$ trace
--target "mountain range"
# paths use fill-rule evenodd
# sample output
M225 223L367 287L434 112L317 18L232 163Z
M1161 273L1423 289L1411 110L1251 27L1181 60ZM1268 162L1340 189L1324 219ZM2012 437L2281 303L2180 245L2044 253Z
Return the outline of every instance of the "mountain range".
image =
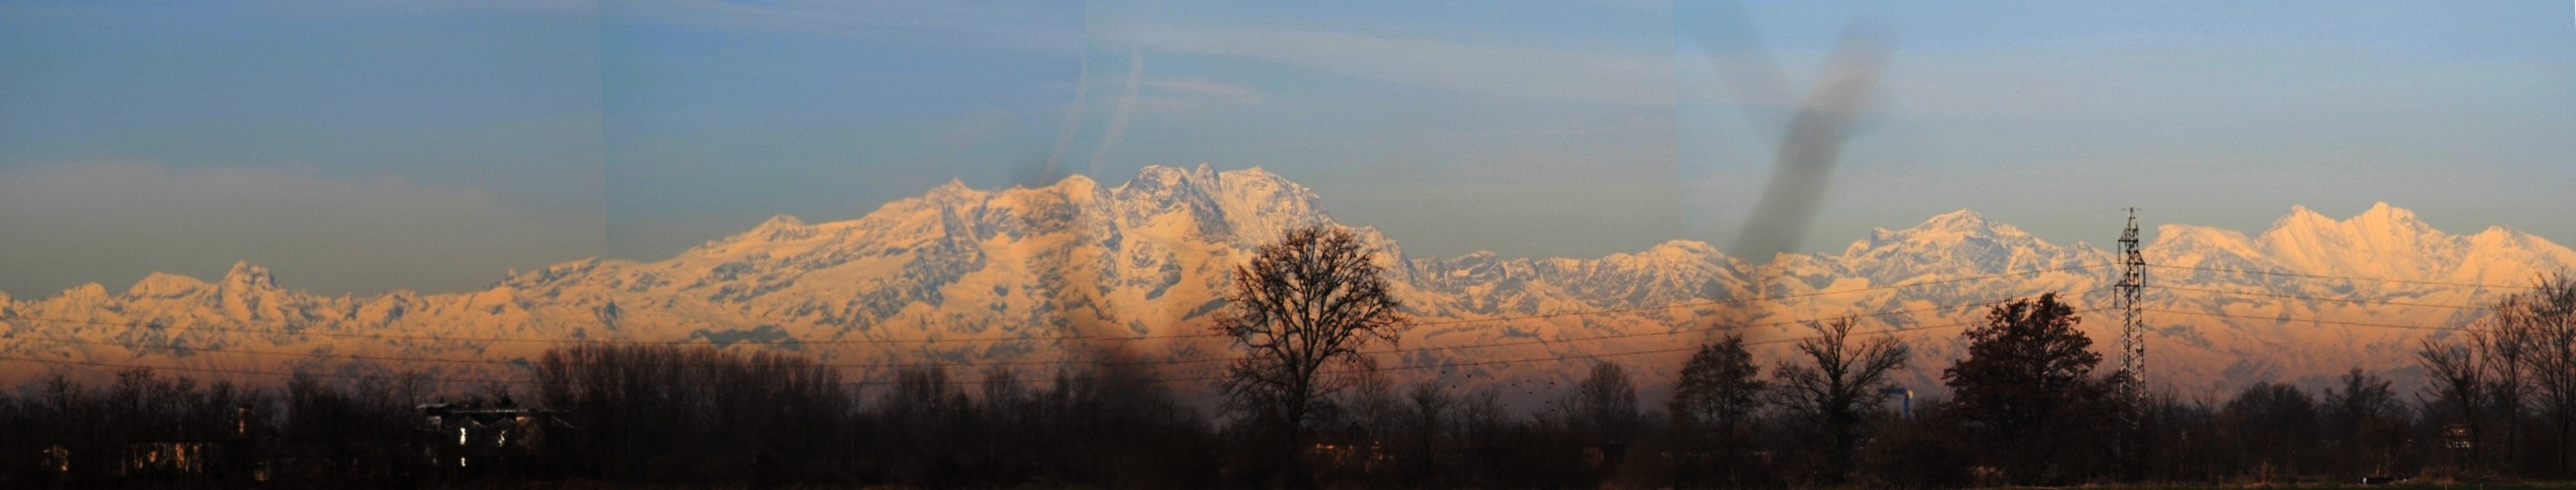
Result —
M1150 167L1116 187L1076 175L1045 187L984 190L953 182L847 221L809 224L785 215L657 261L582 259L514 273L484 289L453 293L322 296L288 289L262 267L241 263L214 280L155 273L118 292L93 283L39 299L0 298L0 382L21 382L59 371L88 377L118 366L155 366L202 378L265 378L287 371L359 377L414 370L448 381L513 378L549 347L588 341L705 343L731 349L780 349L847 366L853 379L884 380L893 365L936 362L971 371L1009 365L1045 376L1057 363L1111 358L1143 363L1194 391L1232 355L1223 339L1206 334L1233 266L1290 228L1334 224L1317 193L1261 168L1219 172L1203 164L1196 168ZM1481 252L1446 258L1412 257L1380 229L1355 229L1386 264L1394 292L1417 322L1377 356L1394 379L1438 381L1523 398L1548 395L1596 361L1626 363L1648 387L1667 383L1689 349L1724 331L1744 334L1767 366L1807 331L1802 322L1846 316L1912 344L1918 356L1901 379L1918 390L1938 390L1938 371L1965 350L1958 333L1991 302L2057 292L2077 306L2107 370L2116 364L2115 252L2085 244L2056 244L1962 209L1901 230L1880 229L1834 254L1784 254L1761 261L1728 256L1705 243L1679 240L1599 258L1516 258ZM2142 250L2151 267L2144 302L2151 386L2206 398L2261 380L2317 385L2354 367L2417 383L2414 348L2482 318L2480 306L2543 274L2576 265L2576 252L2538 237L2492 226L2474 235L2445 234L2400 208L2383 204L2341 220L2296 207L2258 234L2187 225L2162 225Z

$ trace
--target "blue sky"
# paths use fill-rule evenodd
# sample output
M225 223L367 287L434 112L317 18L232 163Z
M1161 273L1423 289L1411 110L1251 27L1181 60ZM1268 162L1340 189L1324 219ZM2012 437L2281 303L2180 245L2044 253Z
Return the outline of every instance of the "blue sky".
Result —
M1731 246L1771 169L1777 127L1855 17L1887 34L1886 66L1800 251L1836 251L1876 227L1903 227L1950 209L1970 208L2058 241L2109 242L2122 206L2146 207L2145 220L2259 229L2297 204L2344 215L2387 200L2457 234L2497 224L2576 242L2576 226L2551 211L2576 208L2576 27L2570 3L2195 2L2107 5L2054 2L1743 2L1749 33L1717 28L1737 4L1694 1L1196 3L1192 2L458 1L67 2L0 0L0 229L0 292L31 298L93 280L117 289L154 269L211 277L240 259L272 267L291 286L324 292L445 291L483 286L507 271L589 256L653 260L784 213L815 221L848 219L955 178L981 188L1042 184L1068 171L1120 183L1144 164L1264 167L1316 188L1343 223L1380 227L1417 255L1599 256L1684 238ZM1733 95L1717 69L1754 43L1778 62L1789 101Z

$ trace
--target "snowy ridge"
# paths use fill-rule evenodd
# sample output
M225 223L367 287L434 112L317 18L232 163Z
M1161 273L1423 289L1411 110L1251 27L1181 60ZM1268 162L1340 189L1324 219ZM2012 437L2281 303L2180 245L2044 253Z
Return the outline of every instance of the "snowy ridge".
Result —
M489 288L459 293L324 297L287 290L264 268L242 263L214 281L154 273L117 295L94 283L34 301L0 297L0 315L66 321L0 320L0 356L77 362L236 370L379 374L401 368L451 378L512 377L552 344L491 339L701 341L737 349L787 349L844 364L942 362L966 364L1090 359L1106 350L1131 359L1184 361L1229 356L1220 340L1203 336L1230 268L1288 228L1333 223L1315 192L1259 168L1219 172L1204 164L1194 168L1150 167L1114 188L1077 175L1045 187L978 190L955 181L852 220L811 224L783 215L656 262L584 259L513 274ZM1730 258L1705 243L1680 240L1601 258L1508 258L1485 252L1447 258L1410 257L1375 229L1358 230L1380 252L1410 313L1429 324L1405 332L1384 367L1424 367L1482 360L1567 359L1393 372L1398 379L1435 378L1532 395L1579 372L1587 356L1691 347L1730 327L1759 342L1804 335L1792 321L1858 314L1867 328L1926 328L1900 334L1920 355L1906 379L1919 389L1935 389L1938 369L1961 352L1955 328L1931 329L1980 318L1979 303L2060 291L2081 308L2109 306L2112 254L2084 244L2058 245L1962 209L1901 230L1877 230L1837 255L1784 254L1766 263ZM2187 268L2270 271L2460 283L2523 284L2535 275L2576 265L2576 253L2542 238L2494 227L2473 235L2445 235L2402 209L2384 205L2340 221L2298 207L2259 234L2166 224L2146 249L2151 269L2151 285L2275 295L2263 297L2151 288L2148 308L2215 315L2149 314L2152 382L2194 396L2266 379L2314 383L2354 366L2412 381L2412 345L2435 332L2326 325L2312 320L2454 327L2476 320L2478 312L2338 300L2473 304L2512 290L2222 273ZM1662 383L1686 352L1606 357L1643 368L1649 386ZM92 376L105 369L0 361L0 382L18 382L58 370ZM303 354L482 360L488 363L355 363ZM2104 312L2084 315L2099 350L2108 350L2117 316ZM1174 378L1213 375L1220 363L1178 363L1162 370ZM852 378L882 379L885 369L853 369ZM1604 309L1618 313L1513 318ZM989 342L920 342L939 339L1012 339ZM200 378L253 377L185 372ZM1763 345L1766 358L1785 345Z

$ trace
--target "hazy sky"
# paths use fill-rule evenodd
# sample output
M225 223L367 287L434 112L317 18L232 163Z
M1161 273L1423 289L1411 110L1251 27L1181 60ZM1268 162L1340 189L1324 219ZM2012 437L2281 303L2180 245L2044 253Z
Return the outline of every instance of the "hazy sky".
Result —
M812 221L845 220L955 178L982 189L1048 182L1066 172L1122 183L1144 164L1264 167L1315 188L1343 223L1380 227L1416 255L1600 256L1679 238L1730 246L1769 173L1786 104L1736 97L1719 74L1747 52L1768 53L1800 97L1846 26L1861 18L1887 35L1886 68L1801 250L1836 252L1874 227L1906 227L1936 213L1967 207L2058 241L2107 242L2117 234L2116 206L2146 207L2145 220L2259 229L2297 204L2345 216L2387 200L2457 234L2500 224L2575 243L2576 175L2576 8L2557 2L2195 2L2108 6L2082 2L1744 2L1751 33L1719 28L1738 4L1705 2L1202 2L472 1L0 2L0 293L37 298L86 281L119 290L153 269L211 278L238 260L271 266L287 285L326 293L472 289L519 269L588 256L654 260L785 212Z

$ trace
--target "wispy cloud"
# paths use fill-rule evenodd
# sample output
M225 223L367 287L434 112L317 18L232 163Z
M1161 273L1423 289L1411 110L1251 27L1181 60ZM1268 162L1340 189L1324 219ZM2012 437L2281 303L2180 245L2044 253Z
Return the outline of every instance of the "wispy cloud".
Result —
M1142 86L1161 92L1151 96L1145 103L1172 110L1183 110L1211 105L1236 105L1264 103L1268 101L1268 94L1250 85L1208 78L1155 78L1142 81Z
M192 2L158 3L147 5L104 2L86 2L41 4L13 3L0 6L0 10L14 16L97 17L139 16L199 16L244 14L288 18L320 18L366 16L436 15L445 14L499 12L590 15L599 12L600 3L596 0L456 0L435 2L396 0L255 0L240 2Z
M882 39L921 43L1042 51L1079 49L1084 41L1083 27L1064 11L1032 8L1024 4L972 1L944 1L940 2L777 0L754 3L695 0L634 0L608 3L602 11L613 19L621 17L660 23L713 26L740 29Z
M1130 49L1130 68L1124 90L1114 106L1111 120L1104 132L1102 141L1095 148L1090 160L1091 166L1091 175L1100 175L1104 161L1120 142L1128 126L1134 110L1138 104L1139 89L1143 78L1143 59L1140 52Z
M1646 54L1584 51L1460 43L1319 31L1187 25L1145 25L1102 34L1110 39L1156 51L1253 59L1303 66L1326 72L1393 83L1540 100L1571 100L1642 106L1668 106L1674 102L1674 59L1670 53Z
M1082 56L1081 67L1074 87L1074 98L1066 108L1066 114L1060 126L1058 138L1042 172L1036 177L1041 181L1051 181L1058 175L1062 168L1061 164L1069 149L1087 109L1087 93L1089 85L1089 75L1088 58L1087 53ZM1044 182L1030 182L1035 185Z

